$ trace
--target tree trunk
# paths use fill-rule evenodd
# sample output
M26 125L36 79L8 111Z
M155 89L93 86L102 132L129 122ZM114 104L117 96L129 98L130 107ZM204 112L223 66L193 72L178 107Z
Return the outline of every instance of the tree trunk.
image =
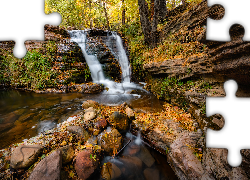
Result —
M92 15L91 13L90 22L90 29L94 28L93 27L93 22ZM89 9L93 8L92 7L92 3L91 0L89 0Z
M144 35L144 42L149 45L153 45L150 43L152 43L151 34L151 25L149 19L148 6L145 0L138 0L139 9L140 19L142 31Z
M154 11L154 1L156 0L151 0L150 9L150 20L153 21Z
M125 7L124 0L122 0L122 26L125 26L125 12L126 14Z
M162 23L166 18L167 13L166 0L155 0L156 2L154 3L158 2L157 3L158 8L157 6L157 11L159 22L160 22Z
M106 3L104 2L103 1L103 6L106 20L107 26L108 31L110 31L109 20L106 7Z

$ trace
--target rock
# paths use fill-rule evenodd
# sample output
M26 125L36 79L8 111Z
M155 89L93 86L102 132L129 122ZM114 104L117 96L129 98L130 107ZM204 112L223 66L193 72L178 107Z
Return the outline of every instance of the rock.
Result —
M95 108L100 104L95 101L91 100L86 100L88 101L83 102L82 107L84 109L89 109L87 108L91 107Z
M89 121L96 118L97 114L96 115L96 111L93 107L89 107L89 108L85 110L84 119L84 121Z
M160 180L160 176L159 171L158 169L148 168L146 168L143 172L145 179L146 180Z
M249 175L248 177L247 175L249 171L249 162L247 167L246 165L245 167L246 160L244 155L245 155L244 151L243 150L242 157L242 164L238 167L231 167L228 163L227 159L228 153L227 149L226 149L206 148L206 149L203 156L204 166L208 173L209 172L211 174L216 174L216 179L226 179L224 178L231 179L240 179L244 180L245 179L249 179Z
M78 154L76 158L75 169L77 174L79 178L84 180L90 177L94 172L98 165L98 158L94 158L94 154L92 150L88 149L86 149L79 153Z
M102 85L94 83L88 83L80 85L79 92L87 94L96 94L101 92L105 89L104 88Z
M119 160L124 164L124 168L122 168L122 171L125 176L128 177L132 174L137 175L141 174L142 166L142 162L138 157L132 156L123 156L125 157L121 157Z
M67 127L67 131L69 131L69 132L77 135L82 138L84 138L85 141L87 141L89 137L89 135L87 131L81 127L79 126L69 126Z
M95 128L99 129L103 129L106 128L108 123L107 123L106 119L103 118L99 120L95 123Z
M100 134L98 137L99 144L101 144L101 146L107 154L111 156L117 153L122 147L122 137L120 133L119 133L117 129L113 129L110 131L107 130Z
M62 163L65 164L66 164L72 161L74 156L75 152L72 146L68 145L65 146L58 149L61 151L62 155Z
M147 167L150 167L154 164L155 160L150 153L146 147L142 146L141 145L141 150L139 154L137 155L140 160L141 158L141 161L145 163Z
M101 177L106 180L110 180L118 178L121 176L121 170L113 163L108 162L106 163L102 166L101 175Z
M127 107L125 110L125 111L127 115L130 119L134 119L135 115L134 112L131 108Z
M192 147L196 147L195 146L197 142L200 138L202 134L194 132L190 132L186 131L181 134L178 137L175 141L171 144L169 153L168 154L170 158L171 159L170 164L173 169L178 177L181 179L203 179L201 178L208 179L214 179L213 177L206 172L201 163L198 159L194 154L192 149L191 148L187 146L187 144Z
M109 120L110 124L119 130L125 130L129 128L129 126L128 117L124 114L117 111L113 113L109 118Z
M29 177L29 180L49 180L47 179L54 180L60 180L60 177L62 165L62 155L60 150L56 150L51 154L40 161L34 169Z
M30 167L38 158L38 157L42 150L42 146L38 145L21 145L15 149L11 156L10 165L11 167L15 169L26 168Z
M140 146L135 143L136 142L132 142L128 144L128 145L124 150L123 155L127 155L134 156L136 154L140 151Z

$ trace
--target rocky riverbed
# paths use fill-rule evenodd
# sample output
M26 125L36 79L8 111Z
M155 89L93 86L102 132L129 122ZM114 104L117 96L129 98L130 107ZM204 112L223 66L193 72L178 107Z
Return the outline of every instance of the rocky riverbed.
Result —
M119 106L105 106L91 100L87 100L82 105L83 110L79 113L72 116L62 123L58 124L56 128L43 132L39 135L9 147L0 151L1 159L1 178L13 178L46 179L46 177L53 177L53 179L118 179L148 179L152 176L157 179L177 179L167 162L165 155L170 154L172 150L166 145L167 139L171 139L170 143L176 139L177 131L192 132L196 131L190 115L181 111L178 107L173 107L168 104L163 105L167 111L157 112L150 111L144 112L141 110L130 107L125 103ZM155 133L155 131L163 133L162 139L166 141L161 143L162 147L154 146L163 152L163 155L156 154L152 149L148 149L147 144L157 142L149 136L151 140L147 142L143 142L139 136L133 136L128 130L132 130L129 126L136 126L135 130L142 127L141 131L143 136L144 131ZM172 124L167 127L164 123ZM186 131L183 129L187 123ZM172 116L176 113L176 117Z

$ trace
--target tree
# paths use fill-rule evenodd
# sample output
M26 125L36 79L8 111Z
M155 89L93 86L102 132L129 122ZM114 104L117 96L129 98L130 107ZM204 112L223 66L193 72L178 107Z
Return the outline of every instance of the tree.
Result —
M126 11L125 8L125 4L124 0L122 0L122 26L125 26L125 15Z
M144 39L145 43L149 45L150 47L154 47L157 45L159 37L158 39L157 25L160 23L158 22L162 23L166 17L167 12L166 5L166 1L164 0L151 0L150 9L150 17L149 15L147 2L144 0L138 0L139 9L141 25L142 30L144 35ZM153 18L152 18L152 14L153 14ZM150 22L151 17L152 19L151 21Z
M106 4L103 0L103 7L105 15L107 26L108 31L110 31L110 28L108 15L106 7Z
M152 30L150 20L149 22L149 17L148 6L145 0L138 0L139 9L140 19L142 31L144 35L144 42L149 45L151 45L152 44L151 31Z

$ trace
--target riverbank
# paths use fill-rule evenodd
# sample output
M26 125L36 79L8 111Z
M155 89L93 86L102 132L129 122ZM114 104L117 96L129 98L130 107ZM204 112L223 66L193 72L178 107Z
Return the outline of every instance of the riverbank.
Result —
M103 155L116 157L121 151L125 159L119 159L126 164L135 163L136 168L139 162L139 170L143 167L152 168L154 163L159 163L157 159L153 160L149 154L146 159L142 159L144 155L139 155L139 159L132 157L143 151L148 151L138 146L142 142L138 136L134 143L131 136L127 133L129 129L130 123L142 128L142 136L144 131L151 132L160 132L164 134L161 139L166 141L161 143L161 151L164 155L169 154L171 150L166 142L172 143L176 139L177 131L190 132L196 131L191 118L190 114L185 113L179 109L168 104L163 105L165 110L156 112L141 112L142 110L133 110L125 103L119 106L112 107L100 105L93 101L85 101L82 106L84 110L81 112L69 118L65 122L58 124L56 128L42 133L21 143L16 144L7 149L1 151L1 175L7 179L8 177L15 176L26 178L37 172L37 168L40 167L42 162L50 159L57 150L63 151L62 156L62 162L63 166L58 167L57 171L53 171L53 178L55 174L59 175L58 171L62 171L67 174L68 178L74 179L78 177L86 179L84 171L88 171L87 168L89 163L93 163L100 162L100 164L93 166L99 169L104 179L108 179L104 173L107 163L101 163ZM91 162L83 162L79 159L90 151L92 156ZM30 159L20 159L17 155L22 146L24 155L35 157ZM112 166L107 168L115 168L119 167L119 163L111 162ZM126 176L127 170L121 170L120 176ZM39 151L30 152L28 148L33 148L37 149L38 146ZM79 170L78 163L84 165ZM169 123L173 126L165 126L165 123ZM129 150L130 155L124 155ZM146 174L148 170L144 169L143 172ZM63 149L67 149L66 156ZM91 170L92 173L86 173L90 176L94 171ZM140 143L138 145L134 144L136 141ZM156 141L151 138L151 143ZM122 148L127 145L128 149ZM163 176L161 171L159 177ZM156 170L156 175L160 171ZM38 170L42 172L43 168ZM59 161L54 163L60 164ZM140 175L143 175L140 170ZM116 174L111 176L118 176Z

